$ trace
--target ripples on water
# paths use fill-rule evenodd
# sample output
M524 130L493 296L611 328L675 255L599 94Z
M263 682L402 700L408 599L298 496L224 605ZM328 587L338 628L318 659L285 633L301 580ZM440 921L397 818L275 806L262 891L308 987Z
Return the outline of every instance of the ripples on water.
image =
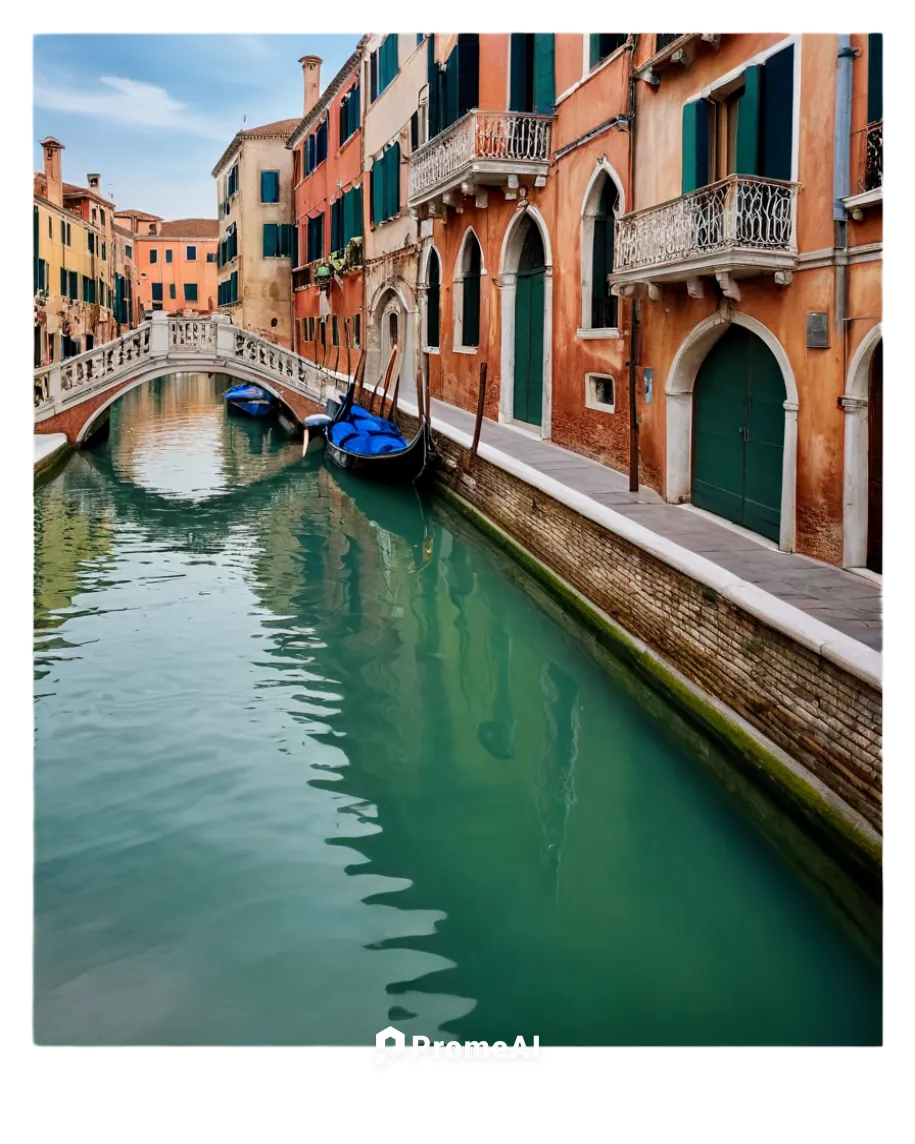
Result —
M504 1039L539 1034L542 1044L869 1043L880 1040L880 966L702 769L662 732L668 716L651 717L630 697L636 686L621 673L612 681L582 649L581 637L535 602L516 570L441 507L333 474L274 427L228 416L219 397L226 383L188 374L135 390L114 407L109 443L73 457L63 472L36 491L36 705L35 1034L41 1044L369 1044L386 1024L441 1039Z

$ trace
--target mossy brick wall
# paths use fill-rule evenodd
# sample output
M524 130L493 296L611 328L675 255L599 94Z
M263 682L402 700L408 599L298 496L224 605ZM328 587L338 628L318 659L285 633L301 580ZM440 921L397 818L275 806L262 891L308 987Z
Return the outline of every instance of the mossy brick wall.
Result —
M443 461L435 478L493 522L625 629L650 646L689 679L726 704L812 772L880 830L882 778L882 697L879 691L753 617L702 584L479 457L471 463L468 451L438 432L433 435ZM401 413L405 428L416 429L416 420Z

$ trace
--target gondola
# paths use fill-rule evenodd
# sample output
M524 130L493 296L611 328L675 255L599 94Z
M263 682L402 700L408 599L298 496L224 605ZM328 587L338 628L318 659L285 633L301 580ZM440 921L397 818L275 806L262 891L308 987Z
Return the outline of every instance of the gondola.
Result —
M240 384L229 389L224 396L226 402L229 409L237 410L249 416L259 418L268 416L277 411L276 403L273 397L257 386L246 384Z
M355 401L355 378L350 383L343 401L331 397L325 414L312 415L305 419L306 438L303 452L309 452L323 440L327 457L339 468L367 479L389 484L418 484L431 469L435 456L428 425L424 421L412 441L406 441L395 421L373 414Z

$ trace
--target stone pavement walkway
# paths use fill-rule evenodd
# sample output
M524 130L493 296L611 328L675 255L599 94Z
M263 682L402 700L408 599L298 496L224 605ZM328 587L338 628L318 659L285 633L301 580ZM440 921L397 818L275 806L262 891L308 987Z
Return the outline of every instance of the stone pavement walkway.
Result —
M780 552L687 506L668 505L655 491L645 488L636 493L628 492L628 476L518 429L484 420L481 436L483 442L700 556L841 632L880 652L882 648L882 594L881 584L805 556ZM432 427L446 423L472 437L474 416L433 398L432 405Z

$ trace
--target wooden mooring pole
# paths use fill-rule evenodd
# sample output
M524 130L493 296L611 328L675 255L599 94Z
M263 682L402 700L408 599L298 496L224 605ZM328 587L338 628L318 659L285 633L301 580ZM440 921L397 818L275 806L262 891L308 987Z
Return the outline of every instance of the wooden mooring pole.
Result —
M480 366L480 377L478 397L478 403L472 444L470 456L472 461L476 456L481 433L485 402L485 396L488 364L484 362Z

